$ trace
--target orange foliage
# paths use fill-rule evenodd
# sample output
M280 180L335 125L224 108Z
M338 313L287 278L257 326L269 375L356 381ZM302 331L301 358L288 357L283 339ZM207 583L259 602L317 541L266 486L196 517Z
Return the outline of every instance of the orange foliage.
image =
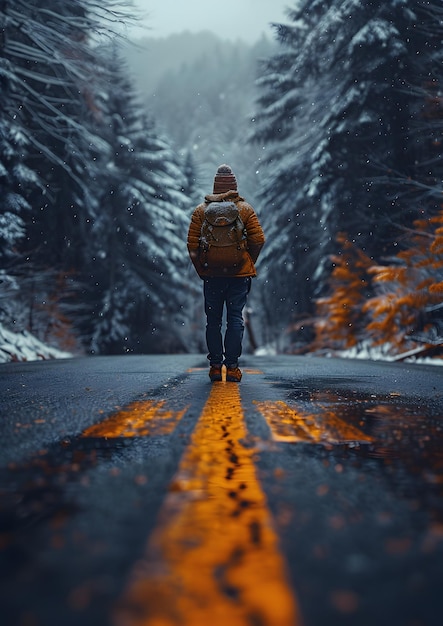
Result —
M40 328L37 334L41 340L61 350L73 353L79 353L80 349L80 343L76 335L72 322L63 310L62 300L72 296L69 286L68 279L72 276L68 273L59 272L55 279L52 290L44 299L35 305L36 310L35 312L39 317L39 324Z
M426 322L426 312L442 302L443 286L442 276L443 260L443 208L439 214L428 219L421 218L415 221L407 242L407 248L399 252L391 265L383 266L377 265L342 234L336 238L342 249L340 253L331 257L334 267L329 281L330 295L317 300L317 316L314 324L316 336L311 348L315 350L327 348L332 349L346 349L354 346L364 339L369 339L373 345L389 345L394 354L414 348L417 344L409 336L418 330L425 334L430 330ZM376 294L368 300L368 293Z
M369 283L368 278L368 270L372 263L371 259L353 243L349 241L345 233L340 233L337 237L337 242L342 248L339 253L331 257L333 268L329 282L331 294L327 297L318 299L316 303L317 309L317 315L314 326L315 330L315 339L312 346L314 350L323 348L342 349L352 347L358 343L363 326L361 313Z
M414 348L417 344L410 336L420 334L420 342L437 343L441 333L439 322L432 318L432 312L438 311L443 299L443 207L435 216L417 219L408 235L405 249L401 250L390 265L377 266L342 233L336 239L343 250L332 258L334 265L329 281L330 295L317 301L316 335L312 349L326 348L339 349L352 347L364 338L375 345L383 344L391 347L393 354ZM443 118L443 100L438 79L431 79L425 85L427 92L422 115L430 123L431 143L427 148L437 161L441 155L441 122ZM367 299L369 293L376 294Z
M427 219L419 219L414 222L414 230L410 235L408 248L398 253L395 266L373 267L369 270L373 277L373 285L378 291L377 295L369 300L362 310L372 318L367 326L367 330L375 344L390 344L394 353L410 349L416 345L409 337L421 324L427 309L440 303L443 290L442 276L443 258L443 209L438 215Z

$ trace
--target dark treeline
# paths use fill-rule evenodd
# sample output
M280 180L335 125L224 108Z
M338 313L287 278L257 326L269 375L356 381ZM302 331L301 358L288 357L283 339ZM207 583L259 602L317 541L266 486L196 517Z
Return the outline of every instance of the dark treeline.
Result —
M398 337L402 309L415 310L404 330L424 341L439 339L438 320L441 309L441 257L442 105L443 9L438 1L297 0L287 12L287 23L275 26L275 42L260 41L255 46L221 41L210 34L195 40L197 54L159 74L155 54L162 54L159 47L147 48L142 71L137 68L136 53L122 53L113 29L126 16L116 13L114 0L104 2L49 0L42 9L34 0L1 0L0 5L0 325L13 330L29 330L43 340L66 349L96 353L161 352L201 349L201 329L196 333L198 282L192 274L186 254L186 232L191 209L209 189L216 166L227 160L238 174L241 190L256 207L268 236L253 293L263 341L285 351L348 347L365 341L395 343L400 351L409 345ZM389 319L386 301L395 313ZM148 81L150 63L155 80Z

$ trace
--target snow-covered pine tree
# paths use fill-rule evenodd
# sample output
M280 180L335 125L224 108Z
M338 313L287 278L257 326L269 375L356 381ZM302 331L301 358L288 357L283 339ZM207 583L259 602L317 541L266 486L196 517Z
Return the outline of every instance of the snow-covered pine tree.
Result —
M193 207L200 203L202 195L206 193L205 189L203 189L200 182L201 178L199 168L193 155L192 150L188 148L183 150L181 154L182 167L184 178L184 187L183 191L189 201L189 205Z
M301 0L288 12L289 24L276 25L280 51L264 63L262 78L258 81L260 94L255 122L254 139L266 146L266 158L262 166L263 200L269 209L263 217L268 239L262 260L266 283L264 291L265 309L272 311L276 326L285 327L297 312L311 312L315 297L322 296L330 269L328 259L334 250L335 234L342 230L368 255L387 253L393 241L394 223L399 220L412 222L412 218L396 200L395 180L381 174L398 171L410 176L415 167L416 147L408 135L414 104L409 84L421 81L428 60L426 35L417 28L423 14L433 3L411 0L361 2L357 0Z
M94 204L94 160L90 157L92 144L96 153L100 148L100 142L91 125L91 120L96 113L90 86L102 76L96 64L95 50L90 41L90 34L110 33L115 23L123 18L114 0L104 0L99 4L86 0L71 2L56 0L39 3L34 0L2 0L0 7L1 30L0 72L3 82L7 80L7 91L2 88L2 105L1 120L2 134L0 152L4 168L2 186L7 183L10 193L1 195L3 200L11 200L16 208L30 207L22 216L9 212L7 233L10 238L24 226L25 235L13 251L27 259L20 269L17 287L22 286L27 299L35 292L27 288L38 270L40 277L38 295L42 302L50 298L54 287L54 271L70 268L77 270L84 265L82 250L85 243L85 227L91 216ZM39 307L38 302L30 302L29 315L21 315L17 320L35 318L31 312ZM45 297L44 276L48 281Z
M20 267L22 260L19 255L18 244L25 235L25 226L23 214L31 208L25 196L36 184L36 175L24 165L24 158L27 153L27 140L13 113L13 99L11 93L11 84L14 80L13 67L7 58L5 52L8 32L7 28L8 22L5 6L0 6L0 90L2 101L0 112L0 323L10 327L17 321L22 304L20 300L21 288L19 278L21 271Z
M355 307L360 330L364 321L366 328L367 343L383 344L384 350L396 354L414 349L421 343L430 346L443 342L442 261L442 237L441 182L443 175L441 134L443 115L443 99L440 86L443 79L443 52L440 45L442 34L441 19L443 10L440 5L421 3L417 8L416 34L411 34L417 54L412 54L409 62L412 67L411 74L417 82L408 89L410 120L407 130L413 144L416 161L413 168L415 174L407 176L400 170L385 177L383 181L392 188L401 189L401 198L396 204L405 208L407 212L420 215L411 228L405 227L397 213L393 240L399 251L389 261L385 258L377 264L373 262L369 271L372 297ZM350 345L355 336L355 322L348 324L345 310L340 310L340 302L345 308L353 289L345 268L346 288L341 290L335 279L337 268L332 271L330 282L333 291L328 297L316 300L325 321L319 330L325 330L323 336L332 338L337 335L334 325L340 329L343 346ZM406 139L400 135L399 144ZM349 265L358 267L358 262Z
M420 17L415 28L426 41L426 47L417 47L417 53L410 62L419 66L413 73L422 79L412 86L414 113L411 117L410 134L415 147L416 161L413 176L406 177L401 171L397 173L397 185L402 188L401 203L415 211L420 217L415 220L412 228L405 228L402 223L397 223L397 235L400 251L388 262L375 266L372 270L376 295L368 302L365 308L372 318L368 331L374 342L387 344L394 354L425 345L441 345L443 338L443 214L442 206L443 150L442 134L443 122L443 51L441 45L443 34L443 8L440 3L422 2Z
M28 246L34 262L54 267L76 267L80 263L83 226L91 217L92 173L94 162L90 157L90 145L98 146L98 140L91 123L95 110L92 90L103 75L97 66L96 55L90 40L93 30L99 26L100 19L110 12L111 0L105 0L102 8L88 0L80 0L74 3L61 0L49 0L44 4L22 0L18 0L8 9L9 29L7 51L8 57L14 66L15 80L13 84L14 99L20 122L25 129L31 147L27 160L28 166L38 172L44 187L28 198L34 210L27 224Z
M89 329L92 352L115 353L126 351L147 352L163 352L183 349L181 335L182 325L186 312L182 310L183 278L187 264L185 233L188 226L185 211L187 199L183 192L185 181L178 158L166 140L159 135L153 122L142 115L140 103L128 75L128 71L118 52L113 52L109 68L114 80L104 95L104 113L103 138L110 147L106 165L97 183L100 190L99 207L93 229L95 243L91 250L89 300L93 312L92 325Z
M3 70L0 74L0 88L4 105L0 111L0 270L5 268L5 266L12 257L17 258L16 244L25 235L23 212L31 208L26 199L25 194L36 182L36 176L23 164L23 157L27 149L27 141L21 129L8 112L9 84L8 73Z

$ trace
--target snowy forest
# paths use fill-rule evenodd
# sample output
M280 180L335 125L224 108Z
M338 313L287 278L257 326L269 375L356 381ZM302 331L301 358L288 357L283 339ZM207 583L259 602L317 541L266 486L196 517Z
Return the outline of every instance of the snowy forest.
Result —
M376 354L393 359L416 354L443 355L443 7L440 0L294 0L288 3L286 22L273 24L273 41L262 40L253 45L223 41L206 33L198 37L198 49L179 66L158 70L172 45L191 51L191 35L146 46L131 47L121 36L121 24L130 18L115 0L47 0L42 8L36 0L0 0L0 361L70 355L204 352L201 286L186 255L186 235L192 210L211 189L216 166L227 161L236 173L240 192L255 207L267 237L250 300L256 347L275 352L366 355Z

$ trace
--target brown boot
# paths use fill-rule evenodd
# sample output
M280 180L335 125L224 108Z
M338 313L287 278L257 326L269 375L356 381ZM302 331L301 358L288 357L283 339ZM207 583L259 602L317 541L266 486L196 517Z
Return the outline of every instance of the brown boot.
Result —
M240 382L242 377L242 371L237 366L231 367L227 367L226 377L226 381L231 382Z
M216 364L210 366L209 375L211 382L222 381L222 365Z

